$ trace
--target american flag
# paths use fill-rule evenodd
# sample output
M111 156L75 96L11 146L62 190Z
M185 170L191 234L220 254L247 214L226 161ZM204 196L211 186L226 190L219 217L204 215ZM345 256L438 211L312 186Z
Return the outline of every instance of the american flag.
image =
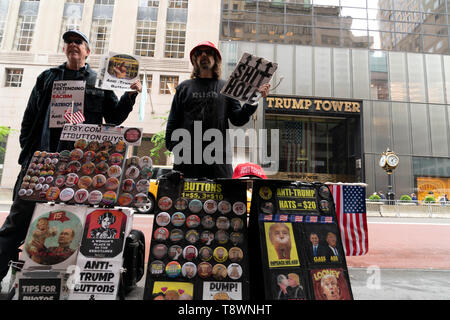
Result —
M64 115L65 120L69 123L72 124L83 123L85 120L85 118L82 111L78 111L72 114L71 109L67 109Z
M365 197L365 187L357 185L332 184L330 189L332 193L336 208L336 212L338 223L345 252L347 256L352 256L365 255L368 251L368 234L366 210Z
M301 167L300 162L298 159L301 155L302 141L303 122L297 121L287 121L284 123L285 129L285 142L286 140L285 149L285 154L287 162L287 172L300 172Z

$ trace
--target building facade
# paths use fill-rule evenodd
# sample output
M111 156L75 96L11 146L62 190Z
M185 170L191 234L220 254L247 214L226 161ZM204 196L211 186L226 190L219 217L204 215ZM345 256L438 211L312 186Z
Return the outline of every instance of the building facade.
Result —
M0 145L6 149L0 156L0 188L10 190L14 185L19 169L17 161L20 150L18 137L23 114L30 94L38 75L46 69L63 63L66 58L62 50L63 45L61 37L66 30L75 28L81 30L89 37L91 54L87 61L95 71L99 68L100 57L109 52L130 54L140 58L141 78L145 72L150 99L146 103L144 121L139 121L138 113L140 96L137 97L133 112L122 125L141 127L145 133L142 146L129 152L140 155L148 154L151 147L150 137L165 128L164 117L168 116L174 87L180 82L190 77L191 69L189 54L190 48L206 38L218 44L220 25L220 0L43 0L39 1L25 0L0 0L0 71L0 94L2 115L0 125L9 127L14 130ZM158 164L166 164L170 161L162 156ZM124 92L115 92L119 96Z
M230 73L242 54L248 52L275 62L279 65L272 81L272 87L277 87L258 110L256 126L280 129L279 153L280 159L278 177L295 180L346 181L361 181L368 184L368 194L381 190L386 193L388 181L387 173L378 166L381 153L389 148L399 155L400 163L393 175L393 184L396 197L414 192L422 199L431 190L436 196L450 193L450 129L450 100L449 13L450 1L428 0L271 0L222 0L220 45L224 58L224 76ZM351 106L356 103L361 106L355 113Z
M279 152L278 173L272 177L294 180L345 181L368 183L368 193L387 189L387 175L378 165L381 153L389 148L399 155L400 163L393 175L394 190L397 196L414 192L421 197L432 189L437 195L450 192L450 110L449 1L429 0L150 0L0 0L0 92L2 111L0 124L15 129L1 144L7 151L0 156L1 188L12 188L18 172L18 131L27 100L38 74L47 68L63 63L61 34L69 28L78 28L90 37L92 55L87 60L94 69L98 68L101 56L109 51L140 56L141 73L146 73L151 100L147 101L144 122L138 120L137 103L133 112L123 125L143 127L146 137L140 149L130 151L136 154L149 153L149 136L165 128L162 118L168 115L174 86L190 76L189 50L198 42L207 39L219 44L223 59L223 78L227 78L245 51L278 63L279 67L272 80L271 96L260 102L259 109L245 128L280 129L279 140L267 142L267 149L276 144ZM258 147L247 143L239 147L248 151Z

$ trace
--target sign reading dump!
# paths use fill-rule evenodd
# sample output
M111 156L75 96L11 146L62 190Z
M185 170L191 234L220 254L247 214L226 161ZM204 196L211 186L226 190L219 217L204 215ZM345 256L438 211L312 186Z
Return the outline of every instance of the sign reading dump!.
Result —
M273 63L263 58L252 55L248 53L244 53L224 87L222 88L221 93L225 95L247 103L253 104L259 100L262 94L257 90L260 86L269 82L278 67L278 63Z

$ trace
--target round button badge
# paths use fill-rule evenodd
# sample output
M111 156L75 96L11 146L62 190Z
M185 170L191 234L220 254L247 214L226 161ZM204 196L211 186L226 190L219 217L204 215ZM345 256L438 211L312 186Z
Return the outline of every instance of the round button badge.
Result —
M200 236L200 241L204 244L209 245L207 246L211 245L211 244L214 239L214 233L208 230L206 230L202 232Z
M164 212L160 212L156 217L156 219L155 219L158 226L166 226L171 222L171 218L169 214L170 213Z
M221 216L217 218L216 223L216 227L221 230L227 230L230 226L230 222L227 217Z
M172 229L170 233L170 240L173 242L178 242L184 238L184 234L182 230L180 229Z
M99 150L100 143L97 141L91 141L88 143L87 150L89 151L93 151L95 152Z
M208 214L212 214L216 212L217 210L217 205L216 201L210 199L210 200L205 201L205 202L203 206L204 211Z
M202 226L206 229L210 229L214 227L215 223L215 222L212 216L208 216L206 214L201 220L201 222Z
M168 211L172 206L172 201L169 197L165 196L161 198L160 198L158 202L158 206L161 210L166 211Z
M213 252L211 248L207 246L203 246L205 247L200 248L199 252L199 256L202 261L209 261L213 255Z
M77 184L80 189L85 189L89 188L92 183L92 178L88 176L84 176L79 179L78 184Z
M135 184L134 180L130 179L125 179L122 183L122 191L127 192L132 192L134 190L135 186Z
M224 280L227 276L227 267L224 265L219 263L219 264L214 265L212 272L213 277L217 280Z
M107 161L102 161L98 163L97 164L95 168L95 173L98 174L106 174L109 168L109 165L105 162Z
M244 224L242 219L238 218L233 218L231 221L231 226L234 232L235 231L239 231L243 228Z
M183 258L189 261L191 261L197 257L198 255L198 251L196 247L192 245L187 245L183 250Z
M87 163L91 162L95 160L95 152L93 151L87 151L84 153L83 160L86 164Z
M139 159L139 164L140 168L149 167L151 168L152 166L152 159L148 156L144 156Z
M76 191L74 195L74 201L77 203L81 204L85 202L88 199L89 193L86 189L80 189Z
M242 268L239 264L235 263L231 263L227 268L227 272L228 276L229 277L234 280L237 280L241 278L242 274Z
M173 245L169 248L168 255L172 260L178 260L178 259L181 255L182 257L183 249L181 246L177 245Z
M77 161L82 159L84 154L83 150L76 148L70 152L70 159L74 161Z
M102 162L108 160L109 156L109 153L106 151L101 151L97 152L95 156L95 160L98 162Z
M224 200L219 202L218 207L219 212L223 214L227 214L232 211L232 207L229 201Z
M167 254L168 250L167 246L163 244L158 244L153 247L152 252L153 256L157 259L161 259Z
M107 179L105 185L107 190L114 191L115 189L116 191L119 186L119 181L118 179L114 177L111 177Z
M144 192L144 193L148 192L150 185L150 181L145 179L140 179L136 184L136 190L139 192Z
M133 196L129 193L124 193L119 196L118 202L120 206L128 206L132 203L133 199Z
M323 198L328 199L330 196L330 192L328 187L324 185L322 185L319 189L319 195Z
M214 260L221 263L225 262L228 258L228 253L227 249L221 246L215 248L213 254Z
M112 205L116 202L117 196L117 194L113 191L106 191L103 195L102 202L103 204L108 205Z
M57 187L51 187L47 190L46 195L46 199L49 201L54 201L58 199L60 193L60 189Z
M181 272L181 265L176 261L170 261L166 266L166 270L165 268L166 274L169 278L174 278L179 276Z
M199 226L201 221L199 217L197 215L193 214L193 215L188 216L186 220L186 226L189 228L195 228Z
M71 187L75 186L78 182L79 178L77 174L73 173L69 173L66 177L65 184L67 187Z
M64 202L70 201L73 197L75 192L74 193L74 189L70 188L66 188L62 190L59 195L60 200Z
M185 215L181 212L176 212L172 215L171 220L172 224L177 227L179 227L183 225L186 220L186 219Z
M111 166L110 166L107 172L109 177L116 177L114 178L120 177L121 173L122 173L122 169L117 165L113 165Z
M201 278L205 279L210 277L212 273L212 266L209 262L205 262L205 261L199 264L197 268L197 273Z
M169 237L169 230L164 227L160 227L156 229L154 233L153 238L158 241L164 241L168 239Z
M89 142L85 139L81 139L77 140L74 144L74 147L83 150L87 147L88 143Z
M134 196L134 203L136 207L142 207L148 204L149 202L148 196L146 194L142 193L139 193Z
M88 203L93 205L97 205L98 204L102 201L103 195L100 191L96 190L94 190L89 194L88 199Z
M189 243L194 244L199 240L199 233L194 229L192 229L188 231L187 230L185 238Z
M246 204L245 204L242 202L235 202L233 205L233 212L237 215L242 215L246 213Z
M197 268L195 264L191 262L187 262L183 264L182 269L182 273L183 277L190 279L194 278L197 272Z
M82 165L81 170L84 175L92 175L94 173L95 169L95 164L92 162L90 161Z
M229 255L229 260L232 262L240 262L243 258L243 250L238 247L234 247L230 248L228 253Z
M175 203L175 205L174 205L177 210L181 211L185 210L188 206L188 202L187 199L183 198L178 198Z
M101 174L98 174L93 177L93 181L92 183L93 187L97 189L101 188L105 185L106 181L106 177L105 176Z
M203 206L202 202L201 201L197 199L193 199L189 204L189 210L193 213L198 213L202 210Z
M158 260L154 260L150 265L150 273L155 276L159 276L165 273L165 265L162 261Z
M122 164L123 160L123 155L119 153L114 153L110 156L109 160L111 165L116 165L120 166Z

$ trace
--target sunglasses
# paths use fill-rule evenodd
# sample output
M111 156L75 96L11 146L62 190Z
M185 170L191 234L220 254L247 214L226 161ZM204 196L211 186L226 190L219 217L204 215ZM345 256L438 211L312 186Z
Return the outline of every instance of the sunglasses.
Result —
M63 41L67 44L69 44L74 43L78 45L80 45L84 42L83 41L82 39L71 39L73 40L68 39Z
M199 57L200 56L204 53L207 55L214 55L214 50L210 49L199 49L195 51L194 54L195 57Z

